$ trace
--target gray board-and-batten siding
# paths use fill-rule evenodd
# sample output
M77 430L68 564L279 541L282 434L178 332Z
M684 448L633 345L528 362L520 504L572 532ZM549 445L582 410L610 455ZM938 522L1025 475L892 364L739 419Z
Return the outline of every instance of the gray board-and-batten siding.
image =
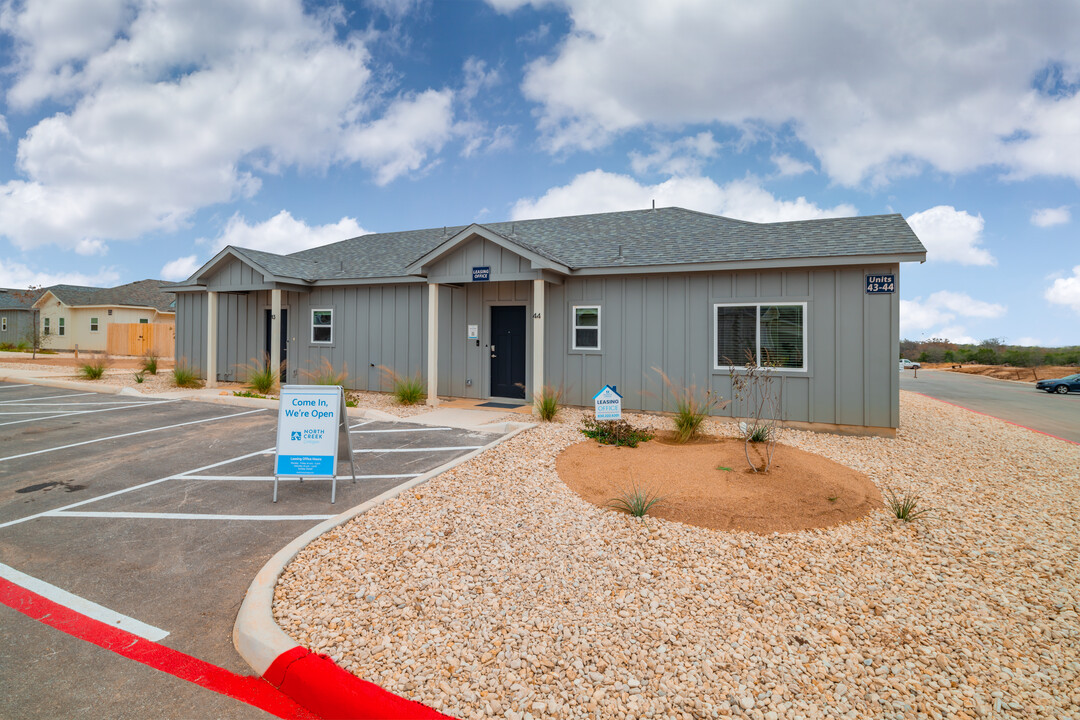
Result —
M802 268L729 272L678 272L645 275L573 276L546 285L545 319L545 381L564 390L568 404L586 405L603 384L617 384L627 409L670 410L672 406L654 366L663 370L674 382L711 389L726 399L732 397L728 370L714 368L714 304L806 302L807 370L782 372L786 421L889 428L899 425L899 394L896 362L899 352L899 293L868 295L863 291L866 273L899 273L897 264L846 267ZM361 390L389 390L380 365L408 377L426 368L427 285L419 278L416 282L327 287L283 292L283 306L289 310L287 338L290 382L305 382L304 371L316 371L325 357L338 370L347 369L349 387ZM452 261L442 273L433 268L427 280L456 283L439 287L439 386L441 395L484 399L490 382L487 350L491 306L501 304L525 305L527 321L527 387L532 387L532 282L539 274L514 254L495 246L481 250L484 262L492 266L492 281L474 283L451 274ZM264 313L270 306L269 286L237 261L217 272L206 288L219 291L218 377L222 380L244 380L244 366L261 357L266 347ZM205 369L206 293L180 292L177 301L177 356ZM601 306L601 350L571 351L571 311L575 303ZM334 308L334 341L330 346L311 343L310 309ZM466 338L467 325L479 325L481 346ZM731 415L730 405L717 414Z

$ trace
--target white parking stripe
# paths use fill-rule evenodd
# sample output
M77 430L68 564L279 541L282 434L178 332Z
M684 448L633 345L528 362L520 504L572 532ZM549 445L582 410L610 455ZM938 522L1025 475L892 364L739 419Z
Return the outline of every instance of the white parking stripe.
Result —
M52 513L65 511L92 503L152 486L170 480L182 477L182 475L172 475L115 491L96 497L81 501L59 508L50 511L46 511L0 524L0 529L43 517ZM222 461L217 462L191 470L190 472L195 473L266 453L263 451L257 451L248 454Z
M197 420L166 426L145 429L117 435L85 441L57 447L34 451L17 455L0 458L0 462L52 452L91 444L116 439L134 436L163 430L226 419L266 411L262 409L257 409L230 415Z
M484 446L452 446L448 447L430 447L408 448L370 449L359 449L353 451L356 453L388 453L411 452L431 452L446 451L469 450L477 449Z
M178 399L150 402L143 402L133 405L106 408L95 410L72 412L57 415L0 423L0 427L9 425L59 418L69 417L77 415L97 413L154 405L166 404L180 401L179 397Z
M169 632L117 612L86 599L75 595L46 582L25 574L0 562L0 577L46 598L56 603L106 624L123 630L156 643L168 636Z
M14 385L4 385L0 386L0 390L20 388L21 387L31 387L31 384L18 384Z
M370 434L381 433L406 433L434 431L450 430L454 428L446 427L424 427L420 428L396 429L370 430L351 430L352 433Z
M219 481L273 481L275 476L230 476L208 475L184 475L174 478L174 480L196 480ZM420 473L411 473L409 474L387 474L365 475L357 475L355 479L381 479L404 478L416 477ZM337 480L347 480L352 479L352 475L336 475ZM281 478L281 482L287 482L292 480L292 478ZM328 477L324 478L321 477L312 479L329 479Z
M90 395L95 395L99 393L87 392L85 393L70 393L62 395L24 398L20 399L0 401L0 404L21 404L40 400L57 399Z
M336 517L333 515L228 515L206 514L172 513L136 512L123 512L63 511L50 511L45 516L54 517L124 519L199 520L221 520L279 521L324 520Z
M156 404L160 402L156 400L146 400L130 398L128 400L120 401L90 402L54 402L44 403L21 401L14 405L17 407L50 407L59 408L71 406L74 407L84 407L114 405L151 404Z

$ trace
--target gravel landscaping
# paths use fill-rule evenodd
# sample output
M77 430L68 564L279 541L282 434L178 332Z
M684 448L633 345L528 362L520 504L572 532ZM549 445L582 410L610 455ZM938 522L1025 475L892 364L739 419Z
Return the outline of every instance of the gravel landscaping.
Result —
M537 427L329 533L305 549L284 572L276 589L275 616L287 633L365 679L458 717L606 718L743 716L762 719L833 717L1076 717L1080 712L1080 537L1076 518L1080 484L1080 447L910 393L902 393L902 427L896 439L845 437L789 431L784 441L861 471L881 487L920 493L933 514L908 525L879 510L857 522L827 529L768 535L708 530L657 519L638 520L587 503L562 484L554 470L560 450L580 440L577 411L563 411L564 422ZM730 434L731 426L714 422L712 430Z

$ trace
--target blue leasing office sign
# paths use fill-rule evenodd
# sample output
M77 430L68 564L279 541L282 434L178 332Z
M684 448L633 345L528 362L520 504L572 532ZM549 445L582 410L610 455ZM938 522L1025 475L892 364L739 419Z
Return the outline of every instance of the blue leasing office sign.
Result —
M895 293L895 274L868 274L866 276L865 294Z
M337 386L315 386L285 385L281 387L279 409L276 463L275 473L279 476L294 477L333 477L336 470L337 452L339 437L338 429L341 400L341 388Z
M595 416L597 421L612 420L617 420L621 419L621 403L622 397L612 385L605 385L594 397Z
M472 281L486 281L490 280L490 266L483 266L481 267L472 267Z

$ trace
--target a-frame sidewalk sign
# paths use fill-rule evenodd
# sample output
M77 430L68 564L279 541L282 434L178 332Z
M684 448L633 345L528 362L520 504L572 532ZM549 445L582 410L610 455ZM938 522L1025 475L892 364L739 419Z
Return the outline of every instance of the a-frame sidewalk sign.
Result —
M280 392L275 464L273 502L277 503L279 478L298 478L301 482L306 478L328 478L332 479L331 504L336 502L336 474L341 435L344 433L353 482L357 479L343 386L295 385L282 385Z

